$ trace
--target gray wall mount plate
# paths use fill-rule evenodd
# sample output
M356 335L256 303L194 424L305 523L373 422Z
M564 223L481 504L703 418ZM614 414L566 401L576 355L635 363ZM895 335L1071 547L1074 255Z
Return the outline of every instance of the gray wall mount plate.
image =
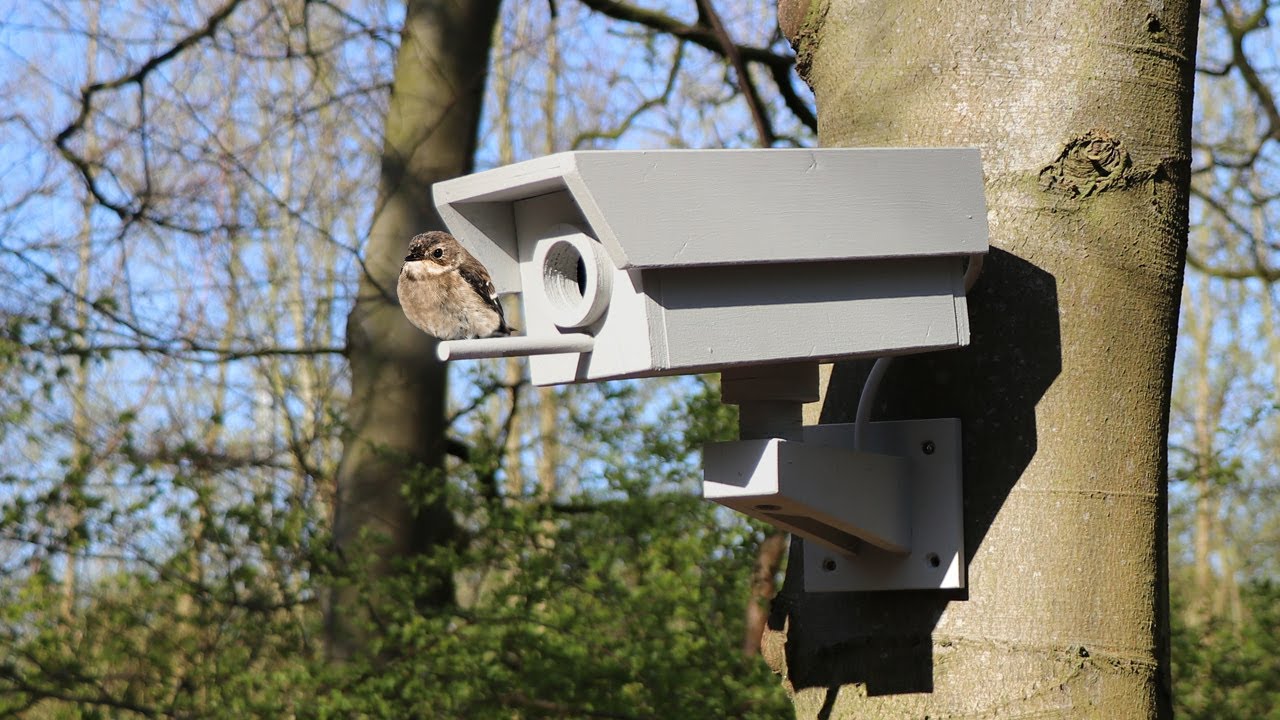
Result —
M902 458L909 465L909 508L911 531L910 551L904 555L887 552L865 542L853 552L806 540L803 551L805 590L811 592L890 590L964 589L966 574L964 545L960 421L954 418L869 423L864 441L869 450ZM807 443L853 447L853 424L836 424L805 427L804 438Z

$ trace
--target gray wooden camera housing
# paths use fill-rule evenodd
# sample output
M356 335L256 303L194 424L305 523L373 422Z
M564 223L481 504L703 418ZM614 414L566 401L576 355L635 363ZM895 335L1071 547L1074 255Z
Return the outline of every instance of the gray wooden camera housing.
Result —
M987 251L987 226L979 153L973 149L739 150L579 151L556 154L435 184L434 200L448 228L489 270L499 293L520 296L525 338L518 340L460 341L444 344L442 356L462 357L531 352L531 380L538 385L718 370L738 365L900 354L965 346L970 335L962 279L966 257Z

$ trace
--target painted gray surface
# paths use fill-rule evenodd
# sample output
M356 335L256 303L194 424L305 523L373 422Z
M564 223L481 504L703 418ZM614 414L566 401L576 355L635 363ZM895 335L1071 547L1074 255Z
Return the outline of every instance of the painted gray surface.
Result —
M714 367L734 364L890 354L957 347L968 343L967 331L962 337L957 319L956 297L963 297L960 283L962 260L947 257L904 260L853 261L652 270L645 273L664 325L671 367Z
M847 258L981 253L987 248L987 222L979 151L969 148L823 148L801 149L578 151L559 153L435 184L434 202L451 231L489 269L500 292L515 292L518 285L511 206L514 201L558 191L569 192L593 235L602 241L620 269Z
M828 149L598 152L574 153L576 170L590 199L582 207L595 228L612 232L600 236L621 266L642 268L716 264L882 257L986 252L987 230L980 157L977 149Z
M934 419L868 423L864 440L869 451L902 457L907 464L908 491L912 540L909 555L893 554L868 546L856 554L833 552L829 546L806 542L804 548L805 590L813 592L924 589L957 589L965 587L961 450L961 427L959 419ZM830 424L804 428L804 442L853 448L854 424ZM922 449L925 442L932 442L933 453L927 455Z
M821 149L813 150L618 151L561 153L436 184L434 197L451 231L490 270L499 292L520 295L527 347L552 348L555 336L576 331L595 337L592 352L539 354L530 358L531 376L536 385L707 371L742 365L899 354L959 347L968 343L967 309L962 286L963 256L987 251L986 222L979 153L970 149ZM601 315L584 327L557 327L537 248L569 234L603 249L608 262L591 266L606 281L608 302ZM455 358L519 354L516 346L468 346L464 340L449 347Z
M788 441L775 438L708 444L704 449L704 497L822 544L829 552L848 551L868 543L887 549L906 552L911 546L911 525L906 495L908 463L891 456L856 452L844 448Z

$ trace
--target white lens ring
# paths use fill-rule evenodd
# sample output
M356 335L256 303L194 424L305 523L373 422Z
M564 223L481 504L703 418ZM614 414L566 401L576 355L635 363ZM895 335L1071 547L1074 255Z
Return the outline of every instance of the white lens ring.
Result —
M553 324L563 329L583 328L597 321L608 306L611 293L612 264L607 257L600 243L572 226L563 224L552 229L548 236L538 242L534 255L534 266L538 269Z

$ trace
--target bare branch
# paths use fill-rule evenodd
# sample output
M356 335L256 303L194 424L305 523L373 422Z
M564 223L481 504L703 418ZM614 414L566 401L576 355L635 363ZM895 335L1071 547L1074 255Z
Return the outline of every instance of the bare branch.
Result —
M726 57L721 38L709 27L702 25L690 25L664 13L613 0L580 0L584 5L594 11L615 19L629 22L691 42L722 57ZM791 83L791 71L794 66L794 56L783 55L761 47L731 44L743 61L757 63L767 67L785 103L797 119L812 130L817 130L816 117L808 106L799 97Z
M1260 279L1266 282L1273 282L1280 281L1280 268L1274 268L1261 266L1256 263L1253 268L1235 267L1220 267L1209 263L1192 252L1188 251L1187 256L1187 264L1199 272L1218 278L1232 280L1239 280Z
M680 42L676 46L676 51L671 63L667 81L661 93L655 97L647 99L636 107L616 126L610 130L594 130L579 133L569 145L574 149L579 149L589 142L596 140L617 140L631 127L633 123L647 111L652 108L665 104L672 94L683 61L684 43Z
M1203 202L1211 209L1219 215L1237 232L1242 236L1247 237L1252 237L1252 233L1250 229L1241 222L1232 214L1230 209L1218 199L1203 191L1198 189L1193 185L1191 190L1192 194Z
M97 203L109 209L128 224L145 213L145 204L138 208L130 208L125 204L117 203L108 198L99 186L91 162L78 154L69 147L70 140L84 129L93 110L93 99L96 94L135 84L142 88L148 76L153 72L178 56L185 50L214 35L218 29L234 12L244 0L228 0L223 6L209 16L202 27L181 38L164 51L148 59L133 71L110 80L90 84L81 90L78 115L54 137L54 143L63 157L74 166L81 175L89 192ZM176 230L188 230L183 227L157 223Z
M766 110L739 51L737 45L733 42L711 0L697 0L700 11L720 43L721 53L729 62L734 69L738 86L747 104L757 132L760 147L770 147L775 143L776 137Z
M1233 54L1226 68L1235 67L1245 84L1258 101L1262 114L1266 117L1267 125L1264 132L1259 135L1257 146L1243 166L1252 165L1259 155L1264 144L1269 140L1280 139L1280 108L1271 89L1262 78L1244 49L1244 42L1248 35L1266 26L1266 13L1270 3L1260 3L1256 11L1239 17L1223 0L1217 0L1216 4L1222 17L1222 21L1230 39Z
M194 362L218 363L239 360L269 357L287 357L291 356L310 357L325 355L344 355L346 347L325 345L284 347L263 347L225 348L212 346L187 339L176 339L164 344L99 343L82 346L48 345L34 344L31 348L55 355L71 357L86 357L99 354L117 352L130 352L178 358ZM206 357L191 357L199 354Z

